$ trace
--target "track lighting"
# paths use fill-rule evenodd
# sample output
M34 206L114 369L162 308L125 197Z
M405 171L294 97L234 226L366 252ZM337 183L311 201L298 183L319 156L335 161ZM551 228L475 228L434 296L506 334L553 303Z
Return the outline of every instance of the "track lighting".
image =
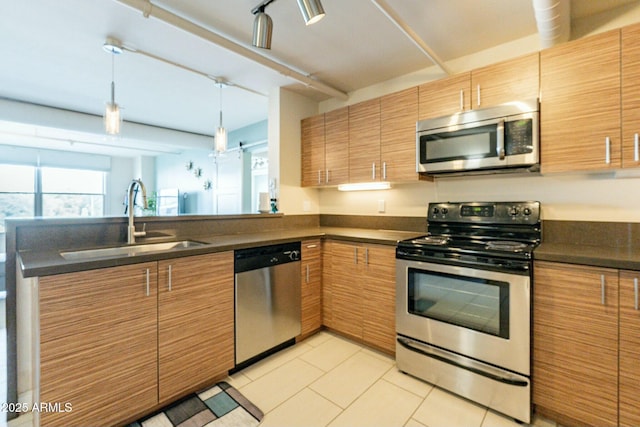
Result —
M253 46L264 49L270 49L272 36L273 25L271 17L264 12L266 6L262 6L256 14L254 21L253 34Z
M306 25L310 25L315 23L322 19L325 15L325 13L320 1L321 0L297 0L299 6L302 14L305 21Z
M273 23L271 18L265 11L267 6L275 0L264 0L250 11L255 15L253 31L253 46L264 49L270 49L273 27ZM325 13L320 0L297 0L300 10L307 26L317 22L325 16Z
M115 56L121 54L123 51L122 47L119 41L112 38L108 38L103 45L103 50L112 54L112 70L111 93L110 102L107 102L104 115L104 120L105 132L112 135L116 135L120 133L120 128L122 120L119 106L115 101L115 81L114 74L115 76L114 68Z

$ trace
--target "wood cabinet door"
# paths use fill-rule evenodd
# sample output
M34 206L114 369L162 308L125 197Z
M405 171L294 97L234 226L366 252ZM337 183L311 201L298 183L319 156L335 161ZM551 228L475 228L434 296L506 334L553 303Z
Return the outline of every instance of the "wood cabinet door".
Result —
M362 339L363 333L363 260L364 248L358 245L333 241L331 245L332 297L332 323L334 330L357 339Z
M537 99L539 95L539 52L476 69L471 72L472 104L473 109L488 107L510 102L533 99Z
M415 87L381 97L381 144L382 180L395 182L402 181L418 181L418 175L416 168L416 122L418 118L418 88Z
M159 261L158 278L159 398L163 403L172 398L206 385L234 367L234 264L233 251Z
M301 307L301 335L306 336L320 329L322 322L322 271L321 248L320 239L309 239L301 242L301 296L302 300Z
M134 414L143 412L157 405L157 263L147 263L44 277L39 279L40 353L40 391L36 402L71 403L70 412L40 412L40 426L115 425Z
M325 118L323 113L322 114L306 118L301 121L301 167L302 187L323 185L325 178Z
M540 52L541 97L541 168L543 173L585 170L599 170L614 169L620 166L620 134L620 31L616 30L566 43ZM607 156L607 137L609 141L609 152Z
M324 179L326 185L337 185L349 182L349 107L344 107L326 113L325 116L325 175Z
M363 300L363 338L365 342L391 354L395 354L395 339L396 335L395 320L395 292L396 288L395 281L396 277L395 260L395 247L376 245L368 245L364 247L365 253L364 268L365 272Z
M622 80L622 167L638 167L640 163L640 90L639 86L640 78L640 24L622 28L621 50Z
M333 328L333 299L332 295L333 291L332 256L332 241L330 240L322 239L321 243L322 245L321 255L322 259L322 324L329 328Z
M639 290L640 272L636 271L620 271L619 344L619 426L636 426L640 425L640 313L640 299Z
M423 84L419 86L419 120L439 117L469 110L471 109L471 74L467 72Z
M533 307L533 400L538 410L564 424L599 425L617 425L618 419L618 270L548 262L535 262L534 268Z
M364 182L379 181L381 177L380 150L380 97L349 106L349 182Z

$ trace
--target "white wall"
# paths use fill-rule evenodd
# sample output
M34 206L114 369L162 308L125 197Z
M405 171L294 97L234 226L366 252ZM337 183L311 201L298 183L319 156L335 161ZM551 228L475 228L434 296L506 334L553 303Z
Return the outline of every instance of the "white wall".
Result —
M120 216L124 215L124 199L129 183L134 177L134 159L127 157L112 157L111 162L111 171L108 175L106 194L107 194L107 199L105 203L105 216Z
M386 191L342 193L334 189L318 190L319 213L338 214L412 216L425 217L428 202L444 201L519 200L538 200L543 204L542 214L544 219L569 220L617 221L640 222L640 172L630 177L623 177L627 172L603 174L517 175L472 176L453 178L440 178L433 182L397 185ZM432 67L351 93L347 102L332 99L319 104L319 112L325 112L346 105L377 97L432 80L445 77L439 69ZM525 38L446 63L455 73L462 72L539 50L537 35ZM611 13L577 22L575 31L577 38L616 28L640 21L640 2L624 7L624 14ZM386 213L378 213L378 200L385 200Z
M316 190L300 187L301 177L301 147L300 120L318 113L317 103L305 97L284 88L275 88L269 96L268 152L269 156L269 179L276 181L279 211L288 214L319 213L318 195ZM308 206L308 210L304 209Z

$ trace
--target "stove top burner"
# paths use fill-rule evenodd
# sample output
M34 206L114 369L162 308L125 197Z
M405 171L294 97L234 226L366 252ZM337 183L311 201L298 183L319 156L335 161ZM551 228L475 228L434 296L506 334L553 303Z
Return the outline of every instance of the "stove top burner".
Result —
M510 241L491 241L486 244L486 248L489 250L493 250L513 252L520 252L529 246L526 243Z
M425 236L414 240L416 241L415 242L415 243L422 244L440 246L446 245L450 240L451 239L447 236Z

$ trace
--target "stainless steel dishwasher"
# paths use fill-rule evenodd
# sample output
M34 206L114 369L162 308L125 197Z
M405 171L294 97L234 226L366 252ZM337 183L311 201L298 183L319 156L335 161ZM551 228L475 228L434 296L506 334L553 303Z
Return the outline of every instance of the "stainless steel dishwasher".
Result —
M235 273L235 359L236 367L246 365L275 350L295 342L295 336L299 335L301 330L301 289L300 242L294 242L239 250L235 251L234 269Z

